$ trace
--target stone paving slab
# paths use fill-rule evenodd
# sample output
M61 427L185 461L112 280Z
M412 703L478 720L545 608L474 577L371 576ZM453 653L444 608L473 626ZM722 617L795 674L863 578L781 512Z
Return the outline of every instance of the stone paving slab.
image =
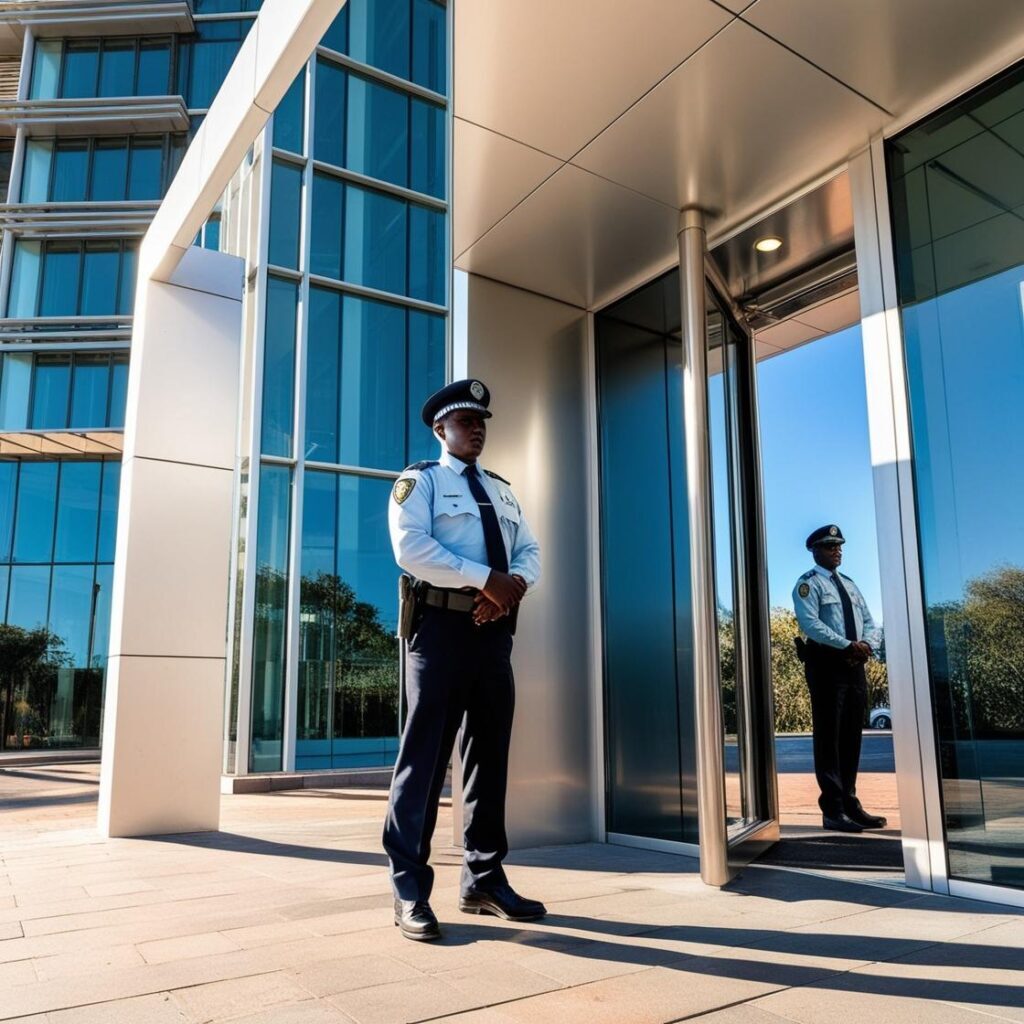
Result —
M39 1024L393 1024L440 1020L469 1024L660 1024L694 1018L710 1024L847 1024L856 1019L878 1024L988 1024L1024 1020L1024 915L1002 907L919 894L894 883L869 885L782 868L752 866L722 891L702 886L693 859L596 844L518 851L509 858L512 882L550 905L546 920L520 924L458 913L459 852L447 845L452 813L446 803L440 814L434 900L446 938L436 945L404 941L393 926L389 883L379 843L384 793L308 790L224 796L221 832L183 837L101 841L95 831L95 767L66 765L11 773L0 779L0 791L19 797L0 809L0 1019Z

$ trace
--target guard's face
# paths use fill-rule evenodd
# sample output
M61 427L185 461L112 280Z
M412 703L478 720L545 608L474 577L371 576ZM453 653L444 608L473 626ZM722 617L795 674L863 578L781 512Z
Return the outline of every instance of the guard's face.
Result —
M842 562L842 544L832 543L834 544L819 544L814 546L814 555L816 563L823 567L832 570L836 569Z
M472 410L457 410L449 415L437 426L437 433L444 441L449 452L461 461L469 463L475 462L480 456L486 441L486 420Z

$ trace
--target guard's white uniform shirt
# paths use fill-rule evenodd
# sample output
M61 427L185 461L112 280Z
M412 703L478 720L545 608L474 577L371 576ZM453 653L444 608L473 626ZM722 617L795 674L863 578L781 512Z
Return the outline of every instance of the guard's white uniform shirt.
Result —
M827 646L844 649L852 642L846 638L841 597L828 569L818 565L801 576L793 592L793 603L799 625L808 639ZM857 639L867 642L877 655L880 649L882 633L875 623L865 600L856 584L847 576L839 574L851 601L856 627ZM806 587L806 594L800 592Z
M444 449L438 463L421 470L407 469L401 475L389 502L389 529L396 561L406 572L437 587L456 589L467 587L482 589L490 574L480 510L464 474L468 466ZM481 468L480 479L493 504L501 528L509 563L509 573L521 576L532 589L540 578L540 548L509 485L489 475ZM401 503L395 497L409 486L402 481L412 481L413 485Z

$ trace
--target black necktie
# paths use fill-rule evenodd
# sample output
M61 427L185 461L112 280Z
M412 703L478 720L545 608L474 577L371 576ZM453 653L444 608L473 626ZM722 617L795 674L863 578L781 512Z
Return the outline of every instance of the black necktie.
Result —
M489 567L503 573L508 573L508 558L500 525L489 495L480 478L478 467L474 464L468 466L465 472L471 493L478 505L480 510Z
M848 593L837 573L833 572L831 577L838 590L843 609L844 625L846 638L851 641L857 641L857 631L852 602Z

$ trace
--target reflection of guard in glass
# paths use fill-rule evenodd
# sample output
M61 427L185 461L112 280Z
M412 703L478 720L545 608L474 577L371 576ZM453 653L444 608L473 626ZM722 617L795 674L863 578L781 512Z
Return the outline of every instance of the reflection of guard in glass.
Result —
M508 920L534 920L546 912L542 903L520 897L509 885L501 863L508 850L504 819L508 755L514 703L514 685L510 659L518 605L540 576L539 546L507 481L477 464L485 442L490 394L476 379L449 384L426 401L421 416L442 444L440 459L410 465L396 482L389 505L390 532L396 560L413 578L403 578L399 634L407 640L405 681L408 712L392 785L384 836L395 896L395 922L408 939L433 940L441 934L429 901L434 876L428 860L439 800L455 738L459 732L464 784L464 858L459 909L470 914L490 913Z
M866 813L855 794L867 693L864 664L878 653L881 637L859 588L850 578L838 572L845 540L838 525L827 525L816 530L807 538L806 546L812 553L817 566L800 577L793 593L795 612L807 642L797 637L797 649L803 663L811 698L813 727L813 755L825 830L853 832L886 827L886 818Z

